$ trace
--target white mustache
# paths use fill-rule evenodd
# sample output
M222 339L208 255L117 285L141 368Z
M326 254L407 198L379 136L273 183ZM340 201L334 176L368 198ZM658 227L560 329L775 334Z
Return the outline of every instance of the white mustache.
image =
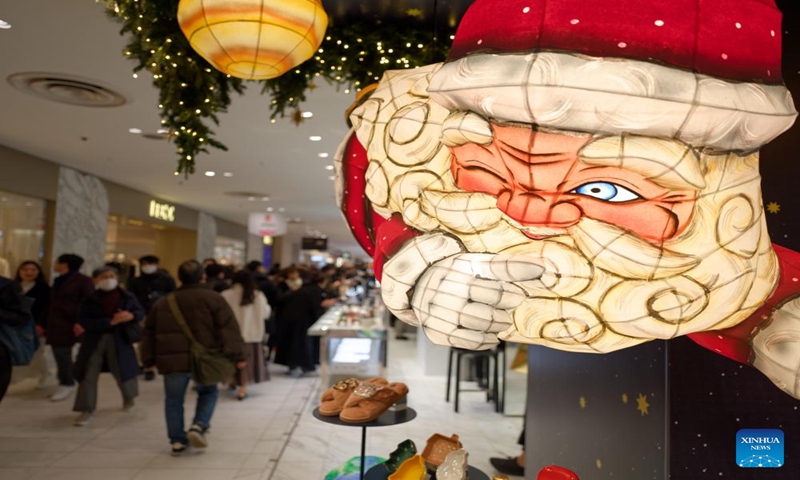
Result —
M694 256L686 255L653 245L618 227L584 217L571 231L577 246L590 260L596 267L627 279L650 280L670 277L682 274L700 264L700 259Z

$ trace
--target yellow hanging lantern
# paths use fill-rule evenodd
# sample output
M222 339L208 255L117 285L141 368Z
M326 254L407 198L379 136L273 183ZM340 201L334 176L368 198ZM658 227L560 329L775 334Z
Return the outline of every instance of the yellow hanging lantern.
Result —
M320 0L181 0L178 7L177 18L182 31L189 41L193 49L220 71L239 78L260 80L275 78L310 58L319 47L327 27L328 19Z

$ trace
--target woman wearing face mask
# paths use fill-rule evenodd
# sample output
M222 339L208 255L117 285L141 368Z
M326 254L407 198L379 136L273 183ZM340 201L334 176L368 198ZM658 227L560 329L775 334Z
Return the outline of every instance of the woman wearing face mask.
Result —
M291 268L285 272L285 282L284 293L279 298L279 303L275 363L289 367L289 375L296 378L315 370L314 351L312 340L307 333L308 328L323 314L323 292L314 278L306 284L297 269Z
M136 378L141 370L132 344L139 340L140 332L139 322L143 317L145 312L134 295L119 288L117 271L113 267L105 266L94 271L92 276L97 289L91 296L84 300L79 311L78 322L85 330L79 353L75 365L75 377L80 383L73 410L80 413L73 423L77 426L86 426L91 420L96 407L98 377L105 367L113 374L122 394L124 411L134 407L134 399L138 394L138 386Z

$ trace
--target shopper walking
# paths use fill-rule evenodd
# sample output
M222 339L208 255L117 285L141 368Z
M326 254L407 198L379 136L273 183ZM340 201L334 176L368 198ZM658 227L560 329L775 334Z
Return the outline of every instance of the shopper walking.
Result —
M262 292L258 290L253 276L247 269L234 274L232 287L221 293L234 313L243 339L246 344L247 368L237 370L236 381L238 388L236 396L238 400L244 400L248 394L246 388L249 383L258 383L268 380L263 343L265 332L265 321L271 316L271 308Z
M147 367L155 366L164 377L166 424L173 455L182 455L190 444L198 449L208 446L205 434L210 426L210 422L218 396L217 384L207 385L195 384L198 395L194 419L188 433L184 428L184 402L186 390L192 377L190 349L191 341L184 332L180 323L184 323L196 341L207 349L221 349L240 370L246 366L245 346L234 313L222 297L201 283L203 279L203 266L193 259L179 266L179 279L182 285L176 292L156 303L147 316L140 348L143 363ZM169 300L173 295L180 317L175 316Z
M164 297L176 289L176 284L174 279L166 270L159 268L160 259L153 255L146 255L139 259L141 274L130 281L129 290L135 294L147 314L150 310L157 300ZM148 381L155 379L155 372L151 369L144 369L144 379Z
M75 365L75 378L80 382L73 409L78 415L74 422L75 426L86 426L93 417L97 402L98 379L105 366L114 377L122 395L124 411L134 407L134 400L138 393L137 377L140 371L133 345L141 337L141 328L138 322L144 317L144 310L132 293L123 290L119 287L118 272L114 267L106 266L95 270L91 276L98 289L82 303L78 316L78 322L85 330Z
M57 258L54 264L54 270L58 275L53 284L46 322L45 331L47 342L51 347L57 364L59 387L55 393L49 398L53 401L62 401L68 398L74 390L73 363L72 351L75 344L83 332L83 328L77 321L79 308L84 299L91 295L95 290L92 279L78 272L84 262L83 258L74 254L63 254Z
M288 269L284 289L285 293L279 298L280 308L278 315L278 329L276 346L275 363L289 367L289 374L297 378L315 370L315 348L311 338L307 333L308 328L324 313L324 309L335 303L335 299L327 302L323 299L323 291L318 284L318 278L313 278L306 284L295 269Z
M36 332L39 337L44 337L47 313L50 300L51 290L40 264L34 261L24 261L19 266L16 273L15 280L20 286L23 293L30 301L31 312L36 323ZM39 376L39 384L37 388L45 388L52 377L48 366L46 345L42 341L30 363L28 373Z
M176 290L176 283L172 276L165 270L159 267L160 259L153 255L147 255L140 258L139 261L141 274L130 281L128 290L135 295L147 313L157 300Z
M0 323L10 327L19 327L31 321L31 315L28 301L23 295L19 284L5 277L0 277ZM1 402L6 392L11 379L12 367L13 365L9 346L4 342L13 340L9 338L4 338L6 334L15 336L16 332L4 329L4 333L0 340L0 400Z

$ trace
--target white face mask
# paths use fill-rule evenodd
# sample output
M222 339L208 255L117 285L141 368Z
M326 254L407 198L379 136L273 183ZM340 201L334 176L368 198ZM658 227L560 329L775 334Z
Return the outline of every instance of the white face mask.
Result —
M141 267L141 270L143 274L151 274L156 273L158 269L158 265L149 264Z
M106 278L108 279L103 279L98 282L98 288L104 291L111 291L117 288L118 284L118 280L114 278Z
M300 278L298 278L294 280L290 279L286 281L287 285L291 288L297 289L301 287L303 284L303 280Z

